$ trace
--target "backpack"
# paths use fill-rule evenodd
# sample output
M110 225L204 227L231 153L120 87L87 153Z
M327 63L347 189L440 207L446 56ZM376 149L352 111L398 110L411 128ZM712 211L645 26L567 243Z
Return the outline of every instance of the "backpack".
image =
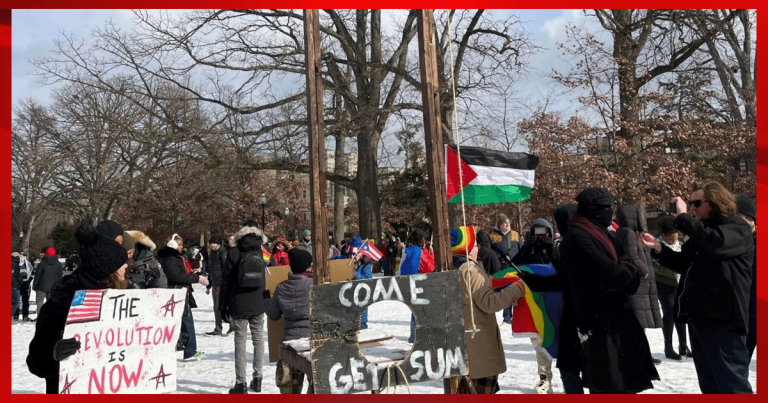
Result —
M242 288L250 288L265 287L265 270L266 266L263 260L263 257L261 249L257 250L252 250L241 254L237 264L238 270L237 280L238 282L238 286Z

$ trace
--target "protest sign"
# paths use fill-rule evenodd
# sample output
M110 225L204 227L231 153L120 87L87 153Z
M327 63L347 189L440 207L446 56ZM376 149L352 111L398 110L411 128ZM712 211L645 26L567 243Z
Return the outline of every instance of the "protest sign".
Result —
M311 347L311 362L316 393L352 393L379 389L388 385L400 385L441 379L468 374L468 366L459 275L457 271L397 277L380 277L372 279L314 286L310 289ZM386 300L400 301L410 307L416 319L415 341L409 354L401 362L371 363L360 352L358 337L361 313L375 302Z
M59 383L62 394L72 393L89 394L163 393L176 390L176 344L181 331L181 320L184 310L186 289L119 290L108 289L104 290L81 290L76 293L69 311L63 338L77 338L81 343L81 348L73 355L60 363Z

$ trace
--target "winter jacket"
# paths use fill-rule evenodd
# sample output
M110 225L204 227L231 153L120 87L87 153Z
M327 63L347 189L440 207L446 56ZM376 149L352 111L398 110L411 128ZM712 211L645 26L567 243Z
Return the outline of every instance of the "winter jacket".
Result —
M33 283L33 290L46 293L50 293L54 283L63 277L63 266L58 260L56 256L50 256L48 257L44 257L38 264L35 270L35 279Z
M573 298L581 356L581 368L584 387L603 391L607 393L636 393L653 387L651 380L658 380L659 376L655 368L646 336L629 304L629 295L633 294L639 285L639 275L628 261L617 262L613 260L605 246L584 229L572 226L564 237L560 247L561 266L565 269ZM593 225L610 237L605 229Z
M168 279L160 268L158 261L153 252L156 246L148 236L139 231L127 231L136 243L133 258L134 265L129 267L126 271L126 278L130 284L142 284L144 288L168 288Z
M644 232L640 220L640 208L635 205L628 205L620 208L617 213L617 219L620 227L616 232L616 241L619 255L626 255L639 271L641 278L639 289L630 297L630 303L640 323L643 328L662 328L662 319L656 283L655 272L650 250L636 241L636 232Z
M199 273L188 273L186 268L184 255L176 249L168 247L163 247L158 253L158 259L163 272L166 276L168 284L168 288L175 289L188 289L185 305L184 314L187 315L190 308L196 308L196 304L192 295L192 289L191 285L199 282Z
M297 248L301 250L305 250L311 254L313 253L312 248L312 244L311 240L307 242L303 239L301 239L296 247Z
M505 234L496 226L490 236L493 250L499 255L501 267L504 268L509 267L508 263L518 252L521 246L522 246L517 232L511 230Z
M250 251L261 251L262 246L267 240L262 231L255 227L242 227L235 235L235 240L237 247L233 248L228 252L226 268L222 275L222 281L220 294L219 307L224 316L228 315L235 319L244 319L254 316L258 316L264 314L263 303L263 295L264 287L242 288L238 285L239 261L242 255Z
M356 266L354 272L354 276L355 280L366 279L372 279L372 270L373 262L369 261L364 263L361 261Z
M222 274L227 263L227 252L225 248L220 247L215 251L211 250L207 262L209 274L209 283L208 288L221 286L222 280Z
M289 273L288 279L278 284L272 297L263 300L263 307L264 311L271 320L276 321L285 316L283 341L286 341L310 337L309 306L309 289L313 284L313 279L302 274Z
M678 313L680 317L694 323L699 322L714 322L731 325L740 333L746 334L748 327L750 289L752 281L752 270L755 246L750 226L738 216L712 218L700 221L688 214L679 214L672 225L688 236L689 240L683 244L682 251L678 253L663 245L660 253L654 254L664 266L684 272L685 279L681 278L682 290L679 299Z
M476 240L478 247L478 262L481 263L484 269L490 276L502 270L501 269L501 265L499 261L499 257L497 253L492 250L490 236L487 231L479 231L476 235Z
M473 330L473 317L475 327L481 331L474 333L465 333L465 337L469 367L469 377L473 379L489 377L501 374L506 371L506 361L504 351L496 318L496 313L511 305L516 305L518 299L523 296L522 288L514 284L507 287L498 292L494 292L490 278L484 269L474 262L466 262L459 267L463 309L463 314L465 330ZM470 293L473 298L470 302Z
M287 252L293 247L287 241L283 240L278 240L272 248L270 261L269 266L286 266L290 264L290 261ZM282 245L282 250L278 250L277 247L278 245Z
M53 286L51 290L51 297L40 309L36 322L35 334L29 345L29 351L26 361L29 371L40 378L47 378L49 382L57 383L59 374L59 363L53 359L53 351L55 343L62 339L62 335L71 303L77 290L104 289L102 285L95 280L76 271L71 275L67 276Z
M756 326L756 265L757 261L756 250L757 245L756 241L756 237L754 237L755 252L754 255L752 269L752 280L750 288L749 311L749 318L751 326Z
M20 290L22 281L21 271L20 258L13 256L12 259L12 290Z

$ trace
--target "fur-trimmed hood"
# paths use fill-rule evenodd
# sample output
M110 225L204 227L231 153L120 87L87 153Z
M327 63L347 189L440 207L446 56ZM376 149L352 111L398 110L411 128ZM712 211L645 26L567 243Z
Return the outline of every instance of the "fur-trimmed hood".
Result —
M274 253L277 245L283 245L283 250L287 253L291 248L292 250L292 245L287 241L286 240L281 238L273 242L272 248L271 252Z
M240 229L234 236L234 242L237 243L240 239L249 234L251 234L261 238L262 244L266 244L268 242L267 238L264 234L263 231L255 227L249 226L245 226Z
M147 235L140 231L132 230L130 231L126 231L134 240L136 243L141 244L145 246L154 252L156 245Z

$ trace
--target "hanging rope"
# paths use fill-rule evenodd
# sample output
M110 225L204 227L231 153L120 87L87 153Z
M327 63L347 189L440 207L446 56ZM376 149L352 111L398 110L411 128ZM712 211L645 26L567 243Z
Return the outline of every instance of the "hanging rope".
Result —
M466 219L465 200L464 193L463 174L461 162L461 139L458 128L458 122L456 100L456 79L454 69L454 57L453 53L451 25L452 18L449 10L448 17L447 28L450 60L451 84L453 107L453 123L454 138L457 148L457 152L459 175L461 201L462 219L463 227L467 227ZM464 275L468 290L470 305L471 327L471 338L473 339L478 330L475 323L471 282L471 278L467 270ZM467 263L469 263L469 250L465 247L465 255Z

